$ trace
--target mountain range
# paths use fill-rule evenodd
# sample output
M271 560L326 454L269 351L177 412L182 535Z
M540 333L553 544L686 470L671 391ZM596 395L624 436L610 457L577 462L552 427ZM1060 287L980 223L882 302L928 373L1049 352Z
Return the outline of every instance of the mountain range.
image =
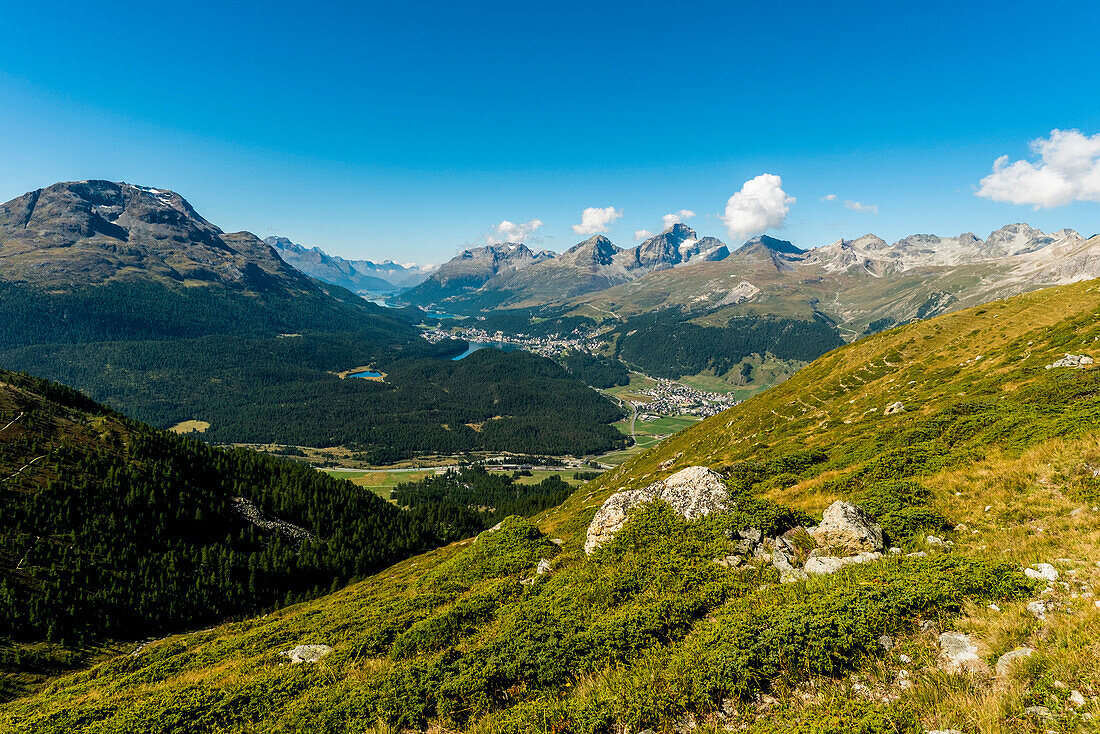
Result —
M981 239L971 233L950 237L914 235L890 244L872 234L804 251L784 241L763 237L750 241L722 261L669 270L575 299L564 305L571 311L604 320L611 311L621 316L671 308L694 313L705 311L718 315L761 314L810 317L817 313L831 319L849 338L892 325L1039 288L1100 277L1100 236L1084 237L1070 229L1048 234L1024 224L1009 224Z
M586 316L599 321L673 307L697 315L702 311L808 318L817 313L829 317L850 338L866 331L1027 290L1100 276L1100 239L1065 230L1048 234L1022 223L1006 225L982 239L970 232L949 238L918 233L890 244L872 234L807 250L763 234L733 251L716 238L700 237L687 225L677 224L631 249L619 248L600 234L580 243L558 256L548 250L536 253L523 245L490 246L466 251L442 266L421 285L400 295L402 301L473 315L504 308Z
M619 248L602 235L596 235L571 247L559 256L548 250L534 252L525 245L513 243L486 246L464 251L443 265L421 285L402 294L401 300L420 305L447 303L448 308L468 312L489 308L523 306L554 301L604 289L642 277L646 274L692 263L722 260L730 254L723 242L711 237L699 238L694 230L683 224L676 224L630 249Z
M308 248L293 242L286 237L272 236L263 240L278 252L282 259L300 271L316 279L346 288L356 293L373 295L388 294L417 285L429 276L434 268L412 265L402 265L389 260L378 263L367 260L348 260L341 257L327 254L318 247Z

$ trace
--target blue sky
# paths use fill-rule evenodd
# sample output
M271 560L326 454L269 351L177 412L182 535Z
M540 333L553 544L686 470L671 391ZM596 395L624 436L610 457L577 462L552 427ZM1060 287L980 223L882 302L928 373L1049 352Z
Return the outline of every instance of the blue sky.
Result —
M586 207L616 208L607 234L621 246L633 245L635 230L659 230L661 215L687 208L698 231L732 240L722 216L730 196L759 174L779 175L789 204L782 226L769 231L805 247L872 231L890 240L915 232L986 234L1006 222L1025 221L1048 230L1072 227L1087 235L1100 231L1100 205L1091 193L1041 198L1026 191L990 199L974 193L999 156L1034 161L1027 144L1058 129L1100 134L1100 55L1095 48L1100 12L1095 3L845 3L512 3L419 2L291 5L278 3L18 3L5 8L6 42L0 46L0 201L59 180L102 178L175 189L219 227L285 236L348 257L437 262L481 241L501 222L543 221L528 243L560 251L588 235L573 231ZM855 212L844 201L878 208Z

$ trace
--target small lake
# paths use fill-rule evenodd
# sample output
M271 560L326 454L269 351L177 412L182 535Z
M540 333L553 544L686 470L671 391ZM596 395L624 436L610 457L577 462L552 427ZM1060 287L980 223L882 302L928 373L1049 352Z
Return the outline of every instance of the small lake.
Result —
M375 379L383 377L382 372L368 370L350 373L349 373L348 377L353 377L371 379Z
M470 342L466 351L451 359L454 361L460 360L479 350L486 348L495 348L505 352L515 351L522 348L517 345L497 342Z

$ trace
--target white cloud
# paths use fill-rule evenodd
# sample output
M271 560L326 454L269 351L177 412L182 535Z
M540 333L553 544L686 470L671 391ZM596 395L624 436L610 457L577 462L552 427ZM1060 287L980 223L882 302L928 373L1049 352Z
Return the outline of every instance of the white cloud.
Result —
M745 239L762 233L768 230L782 227L791 204L795 202L795 198L787 196L783 190L780 176L772 174L761 174L743 184L742 189L729 198L722 219L733 239Z
M676 224L681 223L685 220L695 216L695 212L686 209L682 209L677 212L667 214L662 217L662 229L666 229Z
M1066 131L1054 129L1048 138L1040 138L1032 141L1029 148L1040 160L1034 162L1023 160L1010 163L1007 155L999 157L994 163L992 173L982 179L976 195L996 201L1032 205L1035 209L1062 206L1077 201L1100 202L1100 134L1086 136L1077 130Z
M847 200L843 203L845 207L851 210L859 212L867 212L877 214L878 212L878 205L867 204L857 201Z
M522 223L515 223L505 220L493 227L493 232L485 237L487 244L501 244L507 242L522 243L545 223L538 219L533 219Z
M640 241L648 239L653 237L654 233L648 230L644 229L634 231L634 237L635 241Z
M821 196L821 201L834 201L838 198L836 194L828 194L822 197Z
M589 235L608 231L608 226L616 220L622 217L622 213L614 207L599 208L595 207L590 207L583 210L581 224L572 226L573 231L578 234L584 234Z

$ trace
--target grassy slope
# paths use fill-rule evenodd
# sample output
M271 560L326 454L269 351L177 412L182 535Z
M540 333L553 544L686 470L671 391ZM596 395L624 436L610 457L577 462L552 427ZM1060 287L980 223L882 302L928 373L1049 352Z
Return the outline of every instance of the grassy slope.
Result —
M670 730L690 717L707 730L743 723L752 731L915 731L952 727L968 731L1086 731L1081 711L1098 714L1095 701L1079 711L1065 704L1068 688L1100 696L1100 611L1086 595L1100 583L1099 489L1093 467L1100 466L1100 372L1042 369L1066 352L1100 355L1100 293L1095 282L1050 289L876 335L828 354L779 387L695 426L584 486L562 505L537 518L542 533L516 522L476 543L466 541L417 557L335 594L258 619L159 641L136 657L125 656L57 681L38 694L0 708L0 731L357 731L429 723L479 731L614 731L616 726ZM930 493L929 506L949 520L956 548L921 559L891 559L782 588L768 569L737 574L709 563L728 548L719 518L687 524L652 508L591 560L581 550L588 520L610 492L645 484L687 465L776 467L806 447L824 450L827 459L786 473L767 470L753 492L814 514L838 496L866 495L893 479L920 482ZM974 634L987 660L1025 643L1040 651L1008 683L1000 685L936 672L934 637L917 631L919 617ZM1038 561L1056 562L1069 586L1057 585L1046 597L1063 605L1041 625L1023 609L1038 589L1027 587L1018 567ZM278 651L316 641L332 644L336 651L317 665L282 666ZM553 559L553 571L530 586L518 585L542 555ZM1040 722L1024 714L1029 705L1046 705L1058 718ZM896 649L884 654L874 642L883 631L895 637ZM894 537L907 550L922 549L921 534ZM911 670L914 685L905 691L895 684L900 668ZM884 418L883 407L899 400L906 412Z

